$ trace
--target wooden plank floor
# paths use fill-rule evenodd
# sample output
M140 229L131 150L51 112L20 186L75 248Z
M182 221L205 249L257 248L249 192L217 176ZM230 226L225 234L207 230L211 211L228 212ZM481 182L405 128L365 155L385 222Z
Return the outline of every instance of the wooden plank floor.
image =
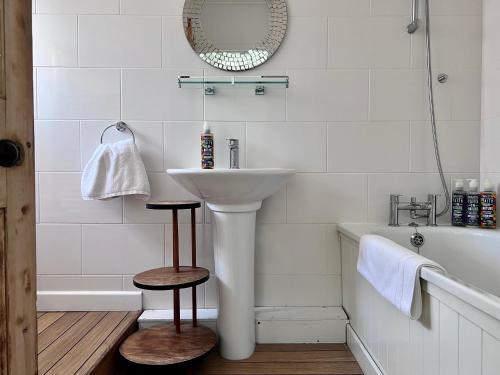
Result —
M118 354L117 349L121 341L137 329L137 319L140 312L50 312L37 314L38 328L38 367L40 375L48 374L52 375L93 374L113 374Z
M122 340L137 329L136 322L139 312L52 312L50 313L38 313L38 358L39 374L59 375L86 374L111 375L117 373L129 375L141 374L192 374L179 369L174 369L142 367L135 368L124 365L117 372L116 365L120 362L117 349ZM253 356L244 361L229 361L222 359L215 351L193 367L193 374L206 375L362 375L362 371L348 348L345 344L278 344L276 345L258 345Z
M273 374L290 375L358 375L363 374L358 364L346 344L279 344L277 345L258 345L253 356L243 361L228 361L223 359L216 353L212 353L196 367L194 373L202 375L269 375Z

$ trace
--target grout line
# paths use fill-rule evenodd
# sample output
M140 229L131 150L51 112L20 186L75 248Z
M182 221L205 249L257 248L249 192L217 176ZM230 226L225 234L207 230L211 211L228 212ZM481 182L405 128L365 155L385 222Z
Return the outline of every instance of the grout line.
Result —
M77 47L77 51L76 49L77 56L77 60L76 65L77 63L77 68L79 68L81 67L80 58L80 16L78 15L76 15L76 23L77 41L76 39Z
M38 83L38 68L34 66L33 71L34 71L33 78L34 93L33 95L34 117L34 121L38 121L39 116L38 109L38 103L39 99L38 90L39 92Z
M168 163L166 159L167 154L166 147L166 122L162 122L162 158L163 174L165 170L166 171Z
M163 242L162 266L165 267L167 266L166 255L167 257L166 244L166 236L167 224L163 224L162 226Z
M329 157L330 151L329 137L330 135L330 127L328 123L328 122L325 123L326 129L326 168L325 173L328 173L330 165Z
M160 67L163 68L164 66L163 55L164 57L164 47L163 49L164 43L163 44L164 40L163 41L164 34L164 18L162 15L160 18L160 41L161 45L160 46Z
M289 184L288 182L285 186L285 224L288 224L288 190Z
M366 217L366 221L369 222L370 208L370 199L369 201L370 195L370 176L368 173L366 176Z
M83 228L83 224L81 224L80 227L80 236L81 234L80 243L80 258L81 256L80 263L80 272L82 276L83 274L83 266L84 260L83 262L84 257L83 250L84 249L83 242L84 235Z
M120 79L119 98L119 102L120 120L122 120L123 116L123 86L123 69L120 69Z
M82 173L85 166L84 166L83 147L82 141L83 139L82 135L83 131L83 126L82 121L78 121L79 131L79 139L80 157L80 166L79 173Z
M330 51L330 47L329 49L330 43L330 31L329 33L330 27L330 17L327 16L326 19L326 31L325 29L326 35L326 49L325 47L326 53L326 62L325 69L328 69L330 61L329 62Z
M411 121L409 121L407 127L408 125L408 148L409 152L408 159L408 172L411 173L412 173L412 168L411 168L413 160L412 140L412 131L413 125Z
M372 86L373 70L370 68L368 71L368 114L367 112L368 117L367 121L370 122L374 121L373 120L372 111L372 104L373 106L372 99Z

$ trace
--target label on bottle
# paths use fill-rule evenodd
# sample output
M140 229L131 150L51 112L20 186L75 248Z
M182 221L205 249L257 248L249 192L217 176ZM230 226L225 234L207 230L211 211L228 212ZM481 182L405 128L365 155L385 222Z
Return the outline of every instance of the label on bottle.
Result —
M496 192L484 192L480 194L480 208L481 206L480 217L481 217L480 224L481 228L489 228L493 229L496 228Z
M467 196L467 211L466 222L467 226L479 227L480 211L480 197L478 193L468 193Z
M202 169L214 169L214 140L212 134L201 134L201 165Z
M452 202L452 225L457 226L465 226L466 218L465 219L466 214L465 209L465 193L461 192L453 193Z

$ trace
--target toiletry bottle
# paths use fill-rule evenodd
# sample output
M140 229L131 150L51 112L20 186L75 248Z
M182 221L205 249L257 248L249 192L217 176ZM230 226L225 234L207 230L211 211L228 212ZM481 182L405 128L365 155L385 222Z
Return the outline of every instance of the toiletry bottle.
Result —
M201 165L202 169L214 169L214 137L210 130L207 122L204 122L203 131L201 135Z
M488 229L496 229L496 193L493 185L489 179L485 179L483 186L483 190L480 194L480 227Z
M465 226L466 222L466 194L464 188L464 180L462 179L455 180L455 185L452 198L452 226Z
M466 206L467 206L466 225L472 227L479 227L480 205L479 184L477 179L469 179L469 188L467 193Z

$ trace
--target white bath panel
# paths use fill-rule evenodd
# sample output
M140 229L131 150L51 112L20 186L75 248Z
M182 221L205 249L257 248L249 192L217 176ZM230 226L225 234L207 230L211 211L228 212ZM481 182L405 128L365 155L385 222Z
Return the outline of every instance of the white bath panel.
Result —
M365 375L384 375L377 366L372 358L355 332L349 324L347 326L347 343L351 351L358 362Z
M440 374L458 374L458 314L444 304L440 302L440 313L439 328L440 336L439 340L440 344L439 348L440 358Z
M480 328L462 316L459 316L459 362L458 366L459 370L459 375L476 374L481 374L481 363L482 355L481 351L482 343L482 332Z
M483 375L494 375L498 373L500 366L500 355L499 357L500 349L500 341L496 339L487 333L483 331L483 356L482 363Z

